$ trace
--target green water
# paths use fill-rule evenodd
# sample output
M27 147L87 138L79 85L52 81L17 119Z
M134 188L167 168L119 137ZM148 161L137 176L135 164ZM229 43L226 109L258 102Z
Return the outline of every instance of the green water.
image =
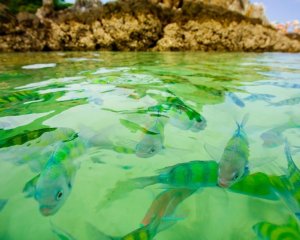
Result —
M245 127L250 147L249 164L250 173L261 172L274 176L287 174L287 162L284 152L284 141L286 137L291 145L300 145L300 111L298 98L300 98L300 54L186 53L138 53L88 52L83 53L28 53L0 54L0 199L7 201L0 211L0 239L59 239L52 229L58 228L76 239L106 239L88 231L87 223L91 223L100 231L110 236L123 236L138 228L155 197L170 186L156 184L144 188L127 190L126 184L114 194L119 182L135 178L155 175L158 169L195 160L216 160L223 150L236 129L236 121L240 122L245 115L250 114ZM273 200L231 192L217 186L201 188L179 204L173 216L173 223L155 235L156 240L203 239L207 240L258 239L252 228L256 223L264 221L279 225L286 224L290 216L295 217L289 205L283 199ZM82 150L68 153L72 155L68 161L75 161L77 167L73 175L71 192L57 212L46 217L40 212L38 202L32 197L27 197L23 190L25 184L43 170L49 160L61 147L77 140L83 145ZM177 98L204 118L205 124L198 126L180 109L149 111L149 107L166 103L168 97ZM137 145L146 138L154 139L155 150L143 149L137 154ZM292 151L293 158L297 165L300 151ZM61 136L61 131L70 131L68 136ZM292 101L279 103L292 97ZM160 128L155 125L160 118Z

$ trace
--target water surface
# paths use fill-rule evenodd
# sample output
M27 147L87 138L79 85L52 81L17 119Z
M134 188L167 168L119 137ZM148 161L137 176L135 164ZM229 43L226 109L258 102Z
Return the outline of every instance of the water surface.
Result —
M279 176L287 174L287 162L284 152L284 138L292 145L299 145L300 128L300 55L294 54L197 53L115 53L111 52L59 53L24 53L0 54L0 200L0 239L59 239L52 229L58 228L76 239L93 239L86 223L91 223L101 232L111 236L123 236L138 228L151 204L159 194L170 187L158 184L138 189L130 189L123 185L123 191L115 190L120 184L130 179L155 175L158 169L194 160L217 161L236 128L236 122L240 122L245 115L250 114L245 127L250 147L249 164L250 174L262 172L270 176ZM279 225L286 224L290 216L296 216L284 199L273 200L232 192L216 186L200 188L180 203L169 220L172 224L156 234L155 239L248 239L258 239L252 226L263 221ZM64 202L53 214L39 209L38 194L27 198L23 187L39 173L44 172L52 158L65 148L72 150L66 151L68 171L58 172L53 181L57 181L58 175L66 176L68 184L72 185ZM299 151L293 151L293 158L298 165ZM200 115L187 115L187 109Z

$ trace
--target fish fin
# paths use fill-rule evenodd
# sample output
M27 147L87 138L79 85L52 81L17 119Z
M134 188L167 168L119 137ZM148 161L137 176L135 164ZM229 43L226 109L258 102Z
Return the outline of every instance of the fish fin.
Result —
M138 132L136 131L141 131L142 133L151 134L155 134L153 135L157 134L157 133L150 131L147 129L143 127L142 127L138 124L128 120L124 119L120 119L120 123L124 126L129 130L134 133Z
M118 238L107 235L99 230L99 229L92 224L88 222L86 222L86 229L87 235L89 240L116 240L121 238Z
M289 143L286 137L285 139L285 145L284 150L286 158L288 162L288 164L289 166L294 165L295 165L295 164L292 158L291 152L291 148Z
M184 218L186 217L177 216L171 215L173 216L165 216L161 219L164 221L178 221L186 219Z
M4 208L8 201L8 199L0 199L0 211Z
M205 143L204 146L204 148L207 153L212 159L213 160L217 162L219 162L221 158L223 151L224 150L218 149L218 148L211 145L207 143Z
M33 197L34 195L37 182L40 176L40 174L37 175L26 183L23 189L23 193L25 193L25 195L28 199L28 197Z
M130 192L137 189L142 189L147 186L157 183L157 177L155 176L152 176L148 177L144 177L131 179L117 182L114 188L109 191L105 196L103 201L102 201L98 204L97 209L98 210L102 209L104 207L109 206L112 202L120 199Z
M237 127L238 125L239 130L244 128L249 119L249 115L251 114L247 113L243 116L241 123L240 121L240 123L236 121Z
M288 220L288 225L292 226L294 229L298 229L299 232L299 225L296 219L292 216L290 216ZM298 214L297 216L297 212L296 215L298 218L299 220Z
M52 230L52 232L59 238L57 239L64 240L75 240L75 238L71 235L65 231L61 229L56 226L51 222L50 222Z
M248 168L248 171L251 171L256 168L259 168L266 165L266 164L270 164L276 162L277 156L271 156L270 158L269 156L267 160L265 157L261 157L251 158L251 162L247 162L249 163L245 166Z

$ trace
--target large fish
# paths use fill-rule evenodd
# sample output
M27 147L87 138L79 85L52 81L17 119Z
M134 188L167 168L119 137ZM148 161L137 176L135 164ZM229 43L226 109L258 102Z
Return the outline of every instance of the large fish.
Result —
M279 225L268 222L260 222L254 225L252 228L256 235L259 240L299 240L300 238L300 231L299 226L296 220L291 217L290 216L288 224Z
M182 163L172 166L168 167L158 170L158 174L153 176L143 177L139 178L135 178L123 181L119 181L115 187L107 193L104 199L99 205L100 208L109 204L113 201L119 199L123 197L129 192L136 189L141 189L154 184L161 184L167 188L180 188L197 189L201 187L217 187L218 169L218 163L214 161L192 161L190 162Z
M39 208L41 213L45 216L53 215L60 209L65 202L71 192L73 181L75 177L76 172L79 167L79 162L75 161L86 151L86 146L79 137L65 142L61 142L44 167L40 173L26 184L23 190L27 195L27 197L33 196L39 204Z
M249 145L247 135L244 129L244 126L248 118L246 114L241 123L237 123L237 128L234 133L230 140L228 141L221 158L219 164L218 184L222 187L229 187L234 183L238 181L243 177L248 174L249 170L248 169Z

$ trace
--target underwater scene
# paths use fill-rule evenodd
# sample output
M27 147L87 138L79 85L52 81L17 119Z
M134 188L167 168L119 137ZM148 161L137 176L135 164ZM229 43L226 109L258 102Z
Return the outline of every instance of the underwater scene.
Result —
M48 53L18 53L0 54L0 239L34 239L105 240L114 239L137 240L255 240L295 240L300 238L300 54L256 53L167 53L67 52Z

